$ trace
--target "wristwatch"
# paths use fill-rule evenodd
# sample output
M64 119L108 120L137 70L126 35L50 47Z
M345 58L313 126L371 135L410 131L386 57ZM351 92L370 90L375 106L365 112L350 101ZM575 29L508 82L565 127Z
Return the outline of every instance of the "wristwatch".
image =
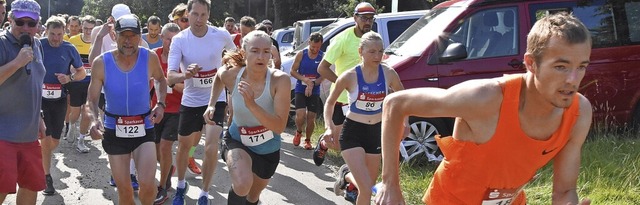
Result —
M163 108L164 110L166 108L166 104L163 102L157 102L157 105Z
M70 77L70 81L74 81L74 74L71 74Z

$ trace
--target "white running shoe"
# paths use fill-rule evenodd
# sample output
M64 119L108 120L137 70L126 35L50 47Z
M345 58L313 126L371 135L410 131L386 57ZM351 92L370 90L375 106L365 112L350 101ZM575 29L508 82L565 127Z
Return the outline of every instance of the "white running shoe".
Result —
M80 134L77 140L76 146L76 150L81 153L87 153L89 152L89 148L85 145L85 139L84 141L85 136Z

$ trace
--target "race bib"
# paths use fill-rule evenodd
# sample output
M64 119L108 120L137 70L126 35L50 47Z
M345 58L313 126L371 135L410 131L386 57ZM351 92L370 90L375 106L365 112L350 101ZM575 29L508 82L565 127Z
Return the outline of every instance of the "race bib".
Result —
M61 98L62 94L62 85L60 84L44 84L43 86L42 97L48 99L57 99Z
M513 201L517 196L519 192L519 189L487 189L485 193L483 198L482 205L508 205L512 203Z
M142 137L146 135L146 133L144 119L142 116L131 116L129 117L118 117L116 120L116 136L122 138L133 138Z
M365 111L377 111L381 109L383 100L386 95L383 91L377 94L371 93L363 93L361 92L359 96L355 106L359 109Z
M239 127L240 134L241 140L244 145L248 147L261 145L262 144L274 138L274 135L272 131L263 126L259 126L255 127Z
M85 67L86 76L91 76L91 70L92 72L91 68L87 68Z
M213 81L214 76L216 75L217 69L212 69L214 70L198 72L197 74L193 76L192 80L195 87L204 88L208 88L212 87Z

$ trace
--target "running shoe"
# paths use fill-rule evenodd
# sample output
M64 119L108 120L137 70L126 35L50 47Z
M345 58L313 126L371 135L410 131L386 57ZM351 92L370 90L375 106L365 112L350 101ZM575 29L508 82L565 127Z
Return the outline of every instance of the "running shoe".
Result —
M345 200L355 203L357 199L358 195L358 190L356 189L352 189L354 190L346 190L345 193L345 197L344 195Z
M88 153L90 149L85 145L85 141L83 135L79 135L83 137L81 137L77 140L76 145L76 150L80 153Z
M44 191L43 190L43 194L48 196L56 194L55 193L55 188L53 186L53 181L51 176L49 175L45 175L46 185L46 187Z
M302 133L298 131L296 131L296 133L293 139L293 145L295 146L299 146L301 141Z
M207 205L212 204L211 200L207 197L209 196L202 196L198 199L197 204L198 205Z
M76 134L78 134L79 133L78 128L75 123L72 124L70 123L66 131L65 137L68 142L73 143L75 142L76 138Z
M165 188L159 187L158 186L158 190L157 195L154 201L154 205L159 205L164 204L165 201L168 200L167 191Z
M200 175L201 174L201 170L198 166L193 157L190 157L188 161L188 168L189 172L196 175Z
M135 174L131 174L131 183L133 190L138 190L139 188L139 184Z
M348 164L343 164L336 172L336 180L334 183L334 193L338 196L344 195L344 188L345 190L347 184L346 180L346 176L350 171L347 165Z
M113 187L116 187L115 181L112 175L110 178L109 185Z
M185 203L185 195L187 192L189 188L189 186L188 182L185 182L185 188L176 188L176 191L173 197L173 201L172 204L175 205L184 205Z
M326 151L327 153L328 148L323 145L322 146L323 136L325 135L321 135L318 139L316 146L313 153L313 159L316 166L319 166L323 164L325 157Z
M313 148L310 142L310 139L306 138L308 139L305 139L304 145L304 149L309 150L311 150Z

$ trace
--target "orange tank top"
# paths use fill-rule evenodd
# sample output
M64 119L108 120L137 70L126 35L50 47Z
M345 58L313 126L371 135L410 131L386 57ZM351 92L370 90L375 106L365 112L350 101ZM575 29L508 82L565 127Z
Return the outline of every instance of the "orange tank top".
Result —
M566 145L571 131L579 115L579 97L575 96L571 105L564 111L561 124L548 140L541 141L530 138L521 129L519 119L519 98L523 79L521 74L504 76L501 81L503 97L500 113L495 133L489 141L479 145L472 142L456 140L452 137L436 137L437 142L445 157L434 174L432 181L423 198L423 202L430 205L453 204L467 204L471 205L484 204L500 205L513 204L526 204L526 198L523 189L524 185L532 179L538 170L549 162Z

